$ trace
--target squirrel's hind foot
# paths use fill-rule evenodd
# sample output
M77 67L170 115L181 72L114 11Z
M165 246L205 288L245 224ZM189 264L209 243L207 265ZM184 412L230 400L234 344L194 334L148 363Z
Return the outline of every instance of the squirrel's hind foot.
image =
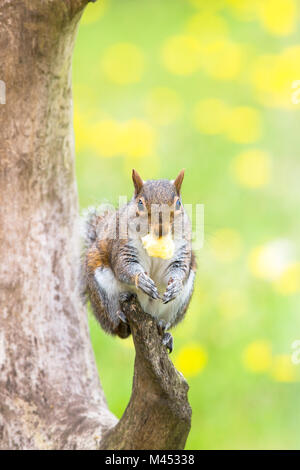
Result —
M169 332L165 332L162 339L162 343L169 351L169 353L172 353L174 344L173 337Z
M116 330L116 333L119 337L124 339L131 335L131 331L130 326L128 322L125 314L120 309L117 313L118 316L120 320L120 322Z
M162 343L169 351L169 353L172 353L174 344L173 337L170 332L165 331L170 327L170 323L167 323L165 320L161 319L157 322L158 333L162 336Z
M117 314L119 318L123 324L129 325L128 321L124 312L120 310L117 313Z
M136 294L132 292L126 291L125 292L121 292L119 295L119 299L120 303L127 302L128 302L136 298Z
M161 319L159 321L158 319L157 325L158 331L161 336L163 336L168 328L170 327L170 323L167 323L165 320Z

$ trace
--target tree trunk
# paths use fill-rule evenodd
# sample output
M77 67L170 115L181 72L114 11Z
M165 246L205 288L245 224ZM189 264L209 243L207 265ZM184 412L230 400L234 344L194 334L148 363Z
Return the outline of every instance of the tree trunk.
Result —
M99 381L89 337L86 313L80 302L78 291L79 243L77 193L74 173L71 82L71 60L77 25L87 0L0 0L0 79L6 84L6 104L0 104L0 389L0 449L80 449L109 448L109 437L122 448L128 447L128 438L120 442L117 420L109 411ZM147 422L142 423L138 415L140 408L137 404L128 406L126 422L122 417L121 425L130 431L130 426L135 426L135 438L131 440L131 449L147 445L138 438L138 434L152 435L150 442L153 449L183 447L189 428L190 412L186 400L187 389L157 342L157 333L152 333L155 342L156 360L152 354L150 362L156 361L156 380L149 368L149 375L140 370L150 352L146 343L151 339L150 330L148 339L144 337L145 347L138 343L134 389L135 404L142 398L137 391L141 383L150 389L166 366L172 378L168 385L181 390L170 408L168 400L175 398L160 387L155 389L157 396L164 394L172 427L180 423L177 427L181 439L171 440L166 423L162 434L158 432L162 423L156 413L149 429ZM149 416L157 403L142 403L143 413ZM139 328L133 325L135 344ZM145 318L144 329L153 320ZM184 413L177 412L183 405Z

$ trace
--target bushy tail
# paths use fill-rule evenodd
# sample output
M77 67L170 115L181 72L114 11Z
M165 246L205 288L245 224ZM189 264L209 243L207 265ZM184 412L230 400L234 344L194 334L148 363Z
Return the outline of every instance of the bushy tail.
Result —
M80 278L80 291L82 299L86 301L87 280L86 279L87 274L86 265L86 259L87 253L90 248L97 239L99 235L101 228L101 223L106 216L110 213L114 211L113 207L107 204L103 203L98 207L90 207L83 211L81 218L81 225L82 251L81 255Z
M82 213L81 220L81 228L82 248L81 253L80 274L79 279L80 291L80 295L83 303L87 303L87 295L86 262L86 258L87 252L92 245L97 239L97 229L99 222L102 218L102 215L99 214L99 210L95 207L90 207Z
M87 249L96 241L97 235L97 228L99 221L102 217L100 216L98 211L96 207L90 207L84 211L83 214L83 237L84 245L85 249Z

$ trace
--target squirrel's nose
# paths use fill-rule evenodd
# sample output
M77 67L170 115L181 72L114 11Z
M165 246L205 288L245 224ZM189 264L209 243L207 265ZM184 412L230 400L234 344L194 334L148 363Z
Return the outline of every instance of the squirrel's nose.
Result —
M157 238L160 238L167 235L169 232L169 226L165 226L167 225L161 223L157 224L152 227L152 231L153 235Z

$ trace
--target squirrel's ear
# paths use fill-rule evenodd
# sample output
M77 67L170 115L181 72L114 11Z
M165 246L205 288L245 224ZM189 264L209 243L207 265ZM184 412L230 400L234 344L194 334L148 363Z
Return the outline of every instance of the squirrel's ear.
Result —
M134 184L135 190L135 196L140 192L142 188L144 183L142 179L138 173L134 168L132 171L132 179Z
M178 195L180 194L181 186L184 178L184 174L185 170L183 169L182 169L174 181L174 183L173 183L176 189Z

